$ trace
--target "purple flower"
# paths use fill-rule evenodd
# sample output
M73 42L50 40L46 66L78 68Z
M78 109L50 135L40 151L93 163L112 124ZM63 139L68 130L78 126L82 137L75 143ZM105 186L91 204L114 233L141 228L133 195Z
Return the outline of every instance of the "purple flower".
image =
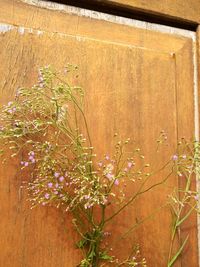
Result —
M105 157L106 160L109 160L110 158L107 154Z
M33 163L37 162L36 161L34 158L30 161Z
M130 168L134 165L133 164L132 162L128 162L128 168Z
M10 107L13 103L12 101L9 101L7 105Z
M19 162L22 164L20 165L24 165L24 161Z
M49 182L48 185L49 188L52 188L53 184L54 183Z
M12 111L14 110L10 109L9 108L8 113L12 114L14 112Z
M35 158L33 156L29 156L29 160L33 161L32 160Z
M12 111L15 112L16 111L16 107L13 107Z
M55 193L53 194L56 194L57 196L58 192L57 190L53 192Z
M46 199L49 199L50 195L49 193L46 193L45 196Z
M28 167L27 166L30 164L28 162L24 162L24 166Z
M106 177L110 180L112 180L114 177L114 175L110 173L106 174Z
M29 155L34 156L35 155L34 151L30 151L29 154Z
M114 183L117 187L119 184L119 180L117 178Z
M44 83L42 82L40 82L39 85L40 88L44 87Z
M176 161L178 158L178 156L176 154L172 156L172 160Z
M59 176L59 181L62 182L64 181L64 177L62 175L60 178Z
M58 178L60 174L61 173L55 172L54 175L54 177Z

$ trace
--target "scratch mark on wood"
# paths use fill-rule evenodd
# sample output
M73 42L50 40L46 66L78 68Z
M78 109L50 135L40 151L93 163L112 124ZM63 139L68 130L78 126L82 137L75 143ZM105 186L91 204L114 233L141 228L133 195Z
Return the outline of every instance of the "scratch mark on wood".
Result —
M43 31L35 29L30 28L13 26L11 24L11 30L16 30L21 34L30 33L38 35L47 34L51 36L53 36L56 34L57 34L61 37L68 38L74 38L78 41L82 41L81 42L88 40L96 42L99 42L107 44L114 45L122 46L131 48L135 47L139 48L143 50L153 51L159 53L170 55L171 58L171 53L165 52L164 52L161 50L151 48L147 48L144 46L136 46L132 44L125 43L118 41L111 41L103 40L96 38L87 37L79 35L68 34L59 32L55 32ZM19 29L20 27L20 31Z
M4 33L17 29L18 33L22 35L26 33L26 32L31 33L33 33L37 35L41 35L44 34L44 31L32 29L33 28L18 27L13 25L0 23L0 33Z
M12 30L13 28L13 26L12 25L4 24L0 24L0 33L5 33Z

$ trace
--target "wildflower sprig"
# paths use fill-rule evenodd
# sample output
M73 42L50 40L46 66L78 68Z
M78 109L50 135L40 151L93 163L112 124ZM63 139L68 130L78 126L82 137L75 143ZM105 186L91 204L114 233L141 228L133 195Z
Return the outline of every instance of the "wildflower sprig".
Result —
M23 174L24 169L28 169L29 177L27 184L32 209L37 206L56 206L73 215L72 222L81 239L76 243L76 247L83 251L84 257L78 266L83 267L92 267L105 266L109 263L113 266L133 267L138 266L143 267L147 266L145 258L141 257L138 248L131 252L129 257L121 261L111 254L110 249L104 245L107 234L105 230L107 224L132 204L137 198L156 187L165 183L172 175L177 174L186 178L186 187L175 189L170 197L170 204L176 217L176 223L173 229L171 246L169 254L168 267L171 267L180 254L179 251L176 258L172 257L174 239L180 224L188 218L193 210L197 210L197 205L190 200L196 200L196 192L191 190L191 175L198 172L197 166L200 158L196 143L195 149L184 142L187 153L180 147L176 154L163 166L157 170L152 170L150 165L147 161L139 148L133 146L130 139L120 141L117 132L114 136L115 146L113 153L99 156L95 154L84 108L84 92L82 88L68 82L69 76L78 70L76 66L68 65L63 72L57 72L48 66L40 69L37 83L29 88L21 88L17 90L15 99L2 107L0 119L0 128L1 152L4 162L8 156L7 150L11 150L11 157L16 157L19 161L19 166ZM161 173L164 168L169 168L169 173L158 182L147 186L148 182L155 174ZM126 196L126 186L130 183L139 183L131 196ZM158 146L166 142L167 138L166 134L163 130L157 141ZM183 218L182 213L183 207L187 204L191 208ZM114 206L113 213L107 212L110 205ZM134 226L127 230L125 235L133 231Z

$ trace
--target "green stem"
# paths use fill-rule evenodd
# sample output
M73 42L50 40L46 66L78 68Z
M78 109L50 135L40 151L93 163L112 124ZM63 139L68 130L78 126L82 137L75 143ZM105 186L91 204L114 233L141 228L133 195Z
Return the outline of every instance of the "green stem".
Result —
M160 185L161 185L166 182L173 172L170 172L162 181L155 184L154 184L148 188L142 191L142 189L147 181L147 179L143 182L138 191L135 195L132 196L128 202L127 201L125 205L124 205L116 212L108 218L105 220L105 224L106 223L111 220L120 213L129 205L140 195L149 191L155 187L159 186Z

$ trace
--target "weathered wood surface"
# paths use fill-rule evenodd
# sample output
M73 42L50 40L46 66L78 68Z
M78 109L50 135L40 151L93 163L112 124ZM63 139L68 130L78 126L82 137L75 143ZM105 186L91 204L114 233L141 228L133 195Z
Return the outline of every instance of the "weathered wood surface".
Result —
M198 23L200 23L200 2L196 0L175 0L177 1L171 0L142 0L144 1L138 0L95 0L98 1L96 2L113 4L114 6L118 6L125 7L131 10L139 10L149 12L147 13L159 14L163 15L167 17L173 17L178 19L182 19Z
M67 62L79 65L79 76L76 82L86 89L86 110L92 135L92 140L98 154L102 155L111 151L113 143L112 136L117 130L124 137L132 137L143 150L147 161L151 161L153 166L157 168L169 159L177 144L177 137L183 137L192 138L194 130L193 115L193 70L192 39L178 36L165 34L78 16L31 6L18 2L0 0L1 11L0 22L12 25L10 28L4 25L0 37L0 83L1 103L7 103L14 95L17 87L32 85L36 80L37 71L40 66L51 64L62 70ZM16 162L12 162L9 166L0 166L0 191L1 215L0 226L0 266L13 267L47 267L75 267L81 257L72 244L77 238L68 222L68 214L61 215L59 211L49 208L39 208L30 212L25 193L19 189L21 184L21 176ZM113 250L119 257L126 256L132 241L138 242L141 246L142 255L146 257L150 267L165 267L169 244L171 217L168 209L164 209L151 220L147 222L130 237L113 246ZM152 193L147 193L144 197L137 200L131 210L125 210L121 219L117 217L115 222L108 227L113 233L110 242L117 236L123 233L127 228L150 214L152 210L159 208L165 201L172 187L180 182L174 176L167 184L155 189ZM176 266L198 266L197 256L196 223L196 218L192 218L189 223L183 227L184 235L188 230L191 235L186 252ZM170 144L162 154L155 154L155 141L162 129L167 131ZM162 176L156 175L153 183L159 182ZM131 185L128 189L128 195L136 188Z

